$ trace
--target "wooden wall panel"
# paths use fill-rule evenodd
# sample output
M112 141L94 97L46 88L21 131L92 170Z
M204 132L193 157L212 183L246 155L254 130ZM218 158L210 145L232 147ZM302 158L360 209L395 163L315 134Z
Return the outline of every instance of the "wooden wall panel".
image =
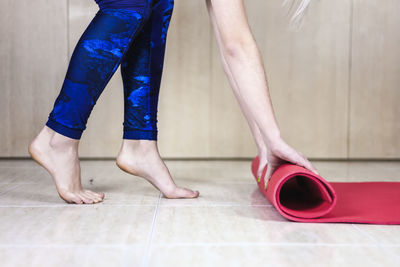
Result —
M159 147L162 156L171 157L206 157L211 156L210 151L210 96L211 90L210 83L211 63L210 59L211 37L211 30L207 12L204 1L198 1L176 0L174 11L167 42L167 52L162 85L160 93L159 112Z
M270 87L271 95L277 118L284 139L292 146L310 157L325 158L347 158L347 130L349 57L350 4L348 0L328 1L312 1L302 27L299 31L291 30L288 26L289 17L285 16L286 10L281 7L281 1L246 1L250 23L264 58L265 65Z
M0 31L1 35L0 48L0 79L1 83L0 112L0 136L2 140L0 144L0 156L28 156L27 149L29 142L40 130L46 121L53 104L54 99L60 87L67 61L67 5L65 0L52 1L48 0L37 0L33 1L27 0L4 0L0 12Z
M396 102L400 96L399 79L400 39L397 12L400 8L396 0L386 0L376 3L371 0L312 1L303 26L298 32L289 29L287 17L280 1L245 0L251 27L263 55L277 118L283 135L287 142L310 157L327 158L400 158L400 125L398 121L400 110ZM247 124L221 67L218 50L209 21L204 1L176 0L168 38L167 51L159 104L159 149L163 157L253 157L257 150ZM0 101L0 138L0 157L27 156L27 144L43 126L62 85L67 69L69 58L78 40L98 9L94 0L27 1L5 1L0 12L0 32L2 36L0 47L0 75L2 94ZM82 139L81 157L115 157L120 146L123 126L123 90L119 68L103 93L93 111Z
M255 156L257 153L256 145L251 133L249 126L244 116L241 111L239 104L235 97L221 64L219 48L213 33L213 35L211 63L212 63L211 84L212 91L209 99L210 105L210 119L211 127L209 136L211 144L210 148L212 157L246 157Z
M350 142L349 157L354 158L400 158L400 108L399 104L400 96L400 32L399 28L400 22L399 12L400 8L400 2L396 0L370 1L355 0L354 5L352 51L352 67L350 117Z

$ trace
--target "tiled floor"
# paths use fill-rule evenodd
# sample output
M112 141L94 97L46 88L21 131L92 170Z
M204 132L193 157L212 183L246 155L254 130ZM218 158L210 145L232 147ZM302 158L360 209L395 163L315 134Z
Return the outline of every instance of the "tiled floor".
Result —
M118 169L113 161L82 161L83 180L86 187L106 193L105 202L95 205L68 205L58 198L49 175L31 160L0 160L0 266L163 266L274 266L400 266L400 226L337 224L317 224L295 223L282 218L259 192L250 172L250 161L166 161L175 180L180 185L200 190L199 199L181 200L165 199L149 184L141 178L131 177ZM400 162L314 162L321 175L329 181L400 181Z

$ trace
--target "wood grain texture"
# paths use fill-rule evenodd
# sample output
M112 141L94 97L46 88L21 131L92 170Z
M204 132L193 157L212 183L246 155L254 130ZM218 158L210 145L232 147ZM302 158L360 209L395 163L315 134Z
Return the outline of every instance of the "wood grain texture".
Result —
M28 155L27 148L29 143L44 125L51 110L55 96L61 86L67 61L67 5L65 0L52 1L48 0L37 0L33 1L25 0L14 1L10 0L4 0L0 12L0 31L1 35L0 52L0 79L1 83L0 112L0 136L2 140L0 144L0 156L15 157Z
M386 0L376 3L371 0L312 1L302 28L298 32L288 29L288 19L280 1L251 0L245 1L251 27L263 56L274 106L283 137L291 145L309 157L326 158L400 158L400 110L396 101L400 98L400 61L399 4L396 0ZM256 154L256 148L247 124L222 69L217 48L204 1L175 0L175 7L168 36L164 73L160 92L158 117L159 149L163 157L251 157ZM94 0L58 0L15 1L5 0L0 11L0 75L2 94L0 101L0 157L28 156L27 145L43 126L61 88L72 52L78 40L98 9ZM84 157L115 157L121 143L123 124L123 91L119 68L96 104L82 138L80 155Z
M218 48L218 44L213 35L213 45L211 51L211 57L212 71L210 79L211 83L210 109L211 117L210 115L211 131L209 136L211 144L211 155L214 157L248 157L255 156L257 152L256 146L254 141L248 124L241 110L238 102L229 83L221 64L220 53Z
M377 2L370 0L365 1L355 0L354 5L352 49L352 67L350 115L350 142L349 157L354 158L400 158L400 109L399 105L400 95L400 33L399 29L400 21L399 13L400 9L400 2L395 0L385 0Z
M159 146L162 156L171 157L211 157L210 120L210 101L211 91L210 82L211 68L211 27L204 1L194 1L180 0L175 2L175 6L167 41L167 50L159 104Z
M264 58L272 100L282 135L288 143L309 157L326 158L347 158L347 106L349 65L348 58L349 54L350 6L349 1L342 0L336 1L312 1L302 26L299 31L291 30L288 25L289 20L280 1L246 1L250 23Z

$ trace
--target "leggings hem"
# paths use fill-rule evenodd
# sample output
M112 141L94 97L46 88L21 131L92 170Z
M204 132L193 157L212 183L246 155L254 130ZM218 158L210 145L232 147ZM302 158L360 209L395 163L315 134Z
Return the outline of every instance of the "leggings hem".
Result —
M74 129L67 127L53 120L49 119L46 123L46 127L47 126L56 132L60 134L70 138L79 140L81 137L83 132L82 130Z
M158 131L156 130L124 130L123 139L145 140L157 140L157 135Z

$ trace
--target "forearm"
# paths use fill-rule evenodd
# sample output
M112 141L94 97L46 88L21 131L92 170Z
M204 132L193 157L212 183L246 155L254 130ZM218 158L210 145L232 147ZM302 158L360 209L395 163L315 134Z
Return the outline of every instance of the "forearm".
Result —
M225 71L227 75L231 75L230 79L235 81L238 93L239 101L243 103L257 124L264 138L271 140L279 136L280 134L278 126L275 117L271 101L265 72L261 56L257 46L251 35L245 40L241 39L241 43L233 44L220 43L222 56L226 62L225 67Z
M262 60L255 41L248 25L242 0L206 0L207 5L214 31L220 50L223 66L231 85L240 104L250 125L256 124L257 131L253 131L256 140L261 133L263 139L267 142L280 134L274 115L268 89L266 77Z

